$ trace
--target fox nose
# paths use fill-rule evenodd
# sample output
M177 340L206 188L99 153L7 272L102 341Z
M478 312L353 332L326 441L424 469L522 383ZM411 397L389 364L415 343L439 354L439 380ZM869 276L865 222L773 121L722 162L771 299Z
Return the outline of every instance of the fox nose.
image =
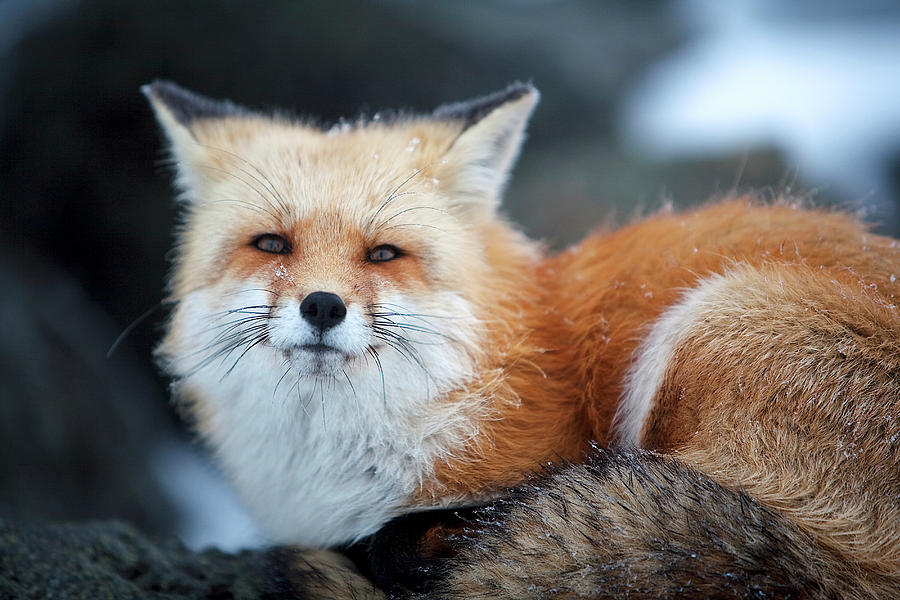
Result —
M346 306L338 295L331 293L318 291L308 295L302 302L300 306L300 311L304 319L313 326L323 331L338 325L344 318L347 312Z

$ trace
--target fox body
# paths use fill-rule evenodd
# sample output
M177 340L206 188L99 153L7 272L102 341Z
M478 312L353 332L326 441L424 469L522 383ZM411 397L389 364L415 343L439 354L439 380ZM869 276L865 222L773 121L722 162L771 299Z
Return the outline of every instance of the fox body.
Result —
M171 145L184 214L169 291L173 314L158 353L181 404L273 541L314 548L348 544L372 534L397 515L498 501L497 514L445 565L442 593L481 596L541 593L662 595L692 597L735 588L810 597L889 597L900 589L900 247L844 214L740 197L681 214L663 212L609 234L594 234L566 252L551 256L498 215L499 198L539 94L527 84L426 115L397 115L345 123L327 130L284 117L262 115L161 82L144 87ZM528 478L548 463L573 465L538 480Z

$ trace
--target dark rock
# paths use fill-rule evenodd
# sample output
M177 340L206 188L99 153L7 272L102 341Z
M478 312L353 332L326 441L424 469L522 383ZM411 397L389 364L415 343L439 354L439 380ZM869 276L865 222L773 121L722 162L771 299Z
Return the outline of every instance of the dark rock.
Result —
M263 598L266 589L265 553L259 550L231 556L215 549L193 554L174 539L156 544L141 536L135 529L120 522L94 523L82 525L43 525L0 522L0 597L27 598L61 598L95 600L105 598L193 598L246 599Z
M148 468L152 443L165 435L174 436L172 424L167 417L167 398L155 388L141 368L141 361L126 350L108 360L105 354L118 331L70 277L19 250L15 262L0 252L0 419L0 514L6 518L68 520L123 518L145 530L164 534L174 532L176 517L173 506Z
M0 520L0 598L89 600L168 599L244 600L286 598L384 598L340 554L323 551L301 552L284 548L246 551L230 555L215 549L192 553L176 540L152 541L122 522L98 522L80 525L21 523Z

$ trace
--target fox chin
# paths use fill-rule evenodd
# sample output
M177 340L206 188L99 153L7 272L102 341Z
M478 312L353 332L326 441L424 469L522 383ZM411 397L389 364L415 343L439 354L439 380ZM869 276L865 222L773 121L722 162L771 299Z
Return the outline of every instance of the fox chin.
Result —
M900 585L900 242L871 232L853 217L783 197L765 203L751 196L726 198L689 212L663 211L611 233L594 235L556 255L523 235L500 211L500 199L540 95L525 83L471 101L442 106L431 112L345 120L331 129L206 98L160 80L143 88L169 143L182 217L167 294L173 311L157 353L181 407L273 542L308 548L347 546L371 535L368 573L382 586L448 597L729 597L890 598ZM392 552L417 555L427 567L396 572L381 566ZM400 522L426 524L389 539L406 541L404 551L383 542Z

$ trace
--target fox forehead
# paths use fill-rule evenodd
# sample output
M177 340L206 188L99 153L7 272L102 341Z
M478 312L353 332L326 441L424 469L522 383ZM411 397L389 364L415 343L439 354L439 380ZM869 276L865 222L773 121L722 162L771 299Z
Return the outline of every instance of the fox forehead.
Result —
M403 120L392 123L359 122L354 125L338 125L326 131L295 122L249 117L200 122L193 128L197 139L207 150L207 159L211 164L205 174L211 195L224 190L252 203L270 204L280 216L295 220L330 209L346 217L355 209L359 221L386 200L393 192L420 193L433 187L442 156L459 133L460 125L417 119Z

